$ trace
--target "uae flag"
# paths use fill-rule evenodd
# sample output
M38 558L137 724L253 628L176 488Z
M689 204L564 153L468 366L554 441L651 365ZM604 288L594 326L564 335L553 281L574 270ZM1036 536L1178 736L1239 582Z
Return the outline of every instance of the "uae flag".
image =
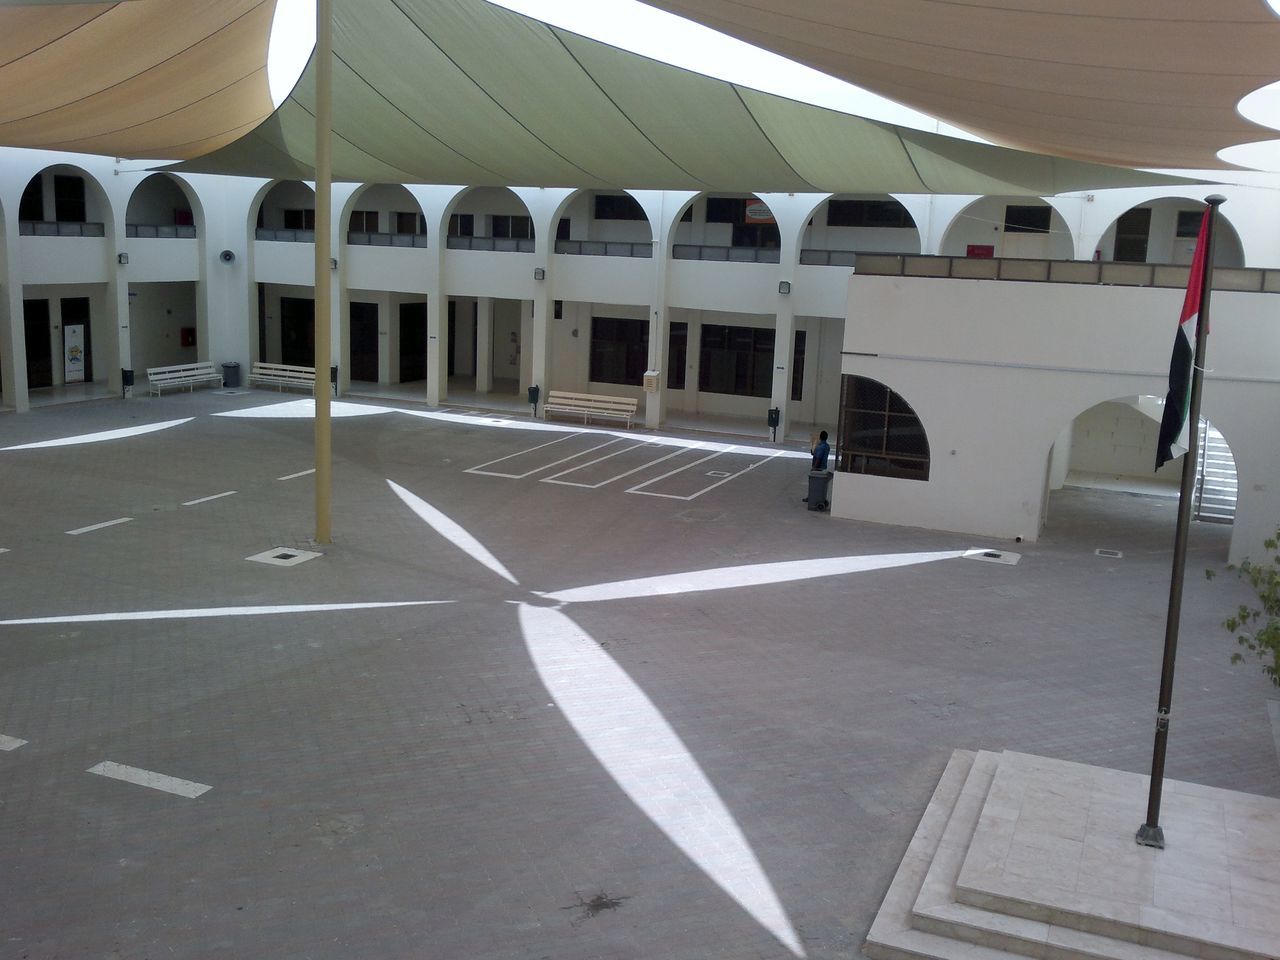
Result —
M1207 234L1212 208L1206 207L1199 231L1170 364L1169 387L1162 415L1155 466L1157 470L1165 463L1184 453L1187 447L1185 437L1190 399L1192 373L1195 360L1194 347L1200 317L1202 288L1207 255ZM1173 449L1175 444L1184 448L1176 454Z

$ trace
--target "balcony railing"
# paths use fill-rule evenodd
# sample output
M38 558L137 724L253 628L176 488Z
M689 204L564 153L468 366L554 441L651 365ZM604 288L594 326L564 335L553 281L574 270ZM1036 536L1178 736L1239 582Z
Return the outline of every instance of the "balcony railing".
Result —
M352 245L359 245L406 248L428 248L428 238L427 234L392 233L352 232L347 233L347 244Z
M19 235L26 236L61 237L105 237L104 223L82 222L20 221L19 226Z
M554 252L558 254L574 255L653 258L653 241L645 242L597 241L575 240L556 240Z
M450 236L446 242L447 249L460 250L533 253L535 249L535 241L531 239L480 237Z
M160 225L138 224L126 224L126 237L130 238L193 239L197 237L196 227L192 225Z
M799 264L806 265L852 267L858 255L855 251L815 249L802 249L800 253Z
M255 240L286 242L315 243L315 230L255 228Z
M780 252L778 248L752 247L732 247L686 244L674 244L673 251L673 259L728 262L780 263Z
M1190 267L1185 265L1098 261L975 258L915 255L890 255L879 253L863 253L858 255L854 271L859 274L938 278L981 279L1176 288L1186 288ZM1214 290L1280 293L1280 269L1214 267Z

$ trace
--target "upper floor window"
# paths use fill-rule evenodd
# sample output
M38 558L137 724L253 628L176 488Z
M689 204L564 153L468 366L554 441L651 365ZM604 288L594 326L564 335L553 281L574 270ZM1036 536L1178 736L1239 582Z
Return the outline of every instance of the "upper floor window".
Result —
M449 219L448 232L448 237L469 237L474 236L474 215L470 214L452 214Z
M594 219L601 220L647 220L645 213L636 200L628 194L615 195L611 194L596 194L594 198Z
M531 217L522 215L493 215L491 219L492 227L491 236L495 238L534 239L533 227Z
M833 199L827 203L827 226L891 228L913 228L915 224L905 207L895 200Z
M1046 205L1007 205L1005 211L1004 229L1006 233L1049 233L1052 208Z
M315 212L313 208L306 209L284 209L283 214L283 227L287 230L315 230Z
M410 234L425 235L427 231L425 217L422 213L408 212L395 212L394 217L396 234Z
M355 210L350 215L348 231L358 233L377 233L379 225L379 211L363 211Z
M1176 236L1180 238L1197 238L1203 217L1203 210L1182 210L1177 213Z
M55 219L59 222L85 223L86 219L85 183L81 177L70 175L54 175L54 186Z

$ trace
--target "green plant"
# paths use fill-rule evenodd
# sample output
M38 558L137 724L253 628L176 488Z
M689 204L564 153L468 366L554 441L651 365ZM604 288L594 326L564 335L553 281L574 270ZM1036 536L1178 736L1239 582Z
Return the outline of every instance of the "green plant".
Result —
M1280 546L1280 527L1274 537L1264 540L1264 548L1274 554L1268 562L1256 563L1246 559L1238 565L1230 565L1226 568L1248 583L1258 597L1259 606L1241 604L1236 612L1223 622L1224 628L1235 635L1239 645L1263 661L1263 670L1276 686L1280 686L1280 553L1275 552ZM1235 663L1243 662L1245 655L1240 652L1234 652L1231 659ZM1209 570L1205 573L1211 580L1215 571Z

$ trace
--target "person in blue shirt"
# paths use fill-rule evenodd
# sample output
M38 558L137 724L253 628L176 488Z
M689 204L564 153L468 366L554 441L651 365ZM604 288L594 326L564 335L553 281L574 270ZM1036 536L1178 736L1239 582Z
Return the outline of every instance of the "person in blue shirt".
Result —
M819 435L819 441L812 452L812 470L826 470L830 449L827 431L823 430Z

